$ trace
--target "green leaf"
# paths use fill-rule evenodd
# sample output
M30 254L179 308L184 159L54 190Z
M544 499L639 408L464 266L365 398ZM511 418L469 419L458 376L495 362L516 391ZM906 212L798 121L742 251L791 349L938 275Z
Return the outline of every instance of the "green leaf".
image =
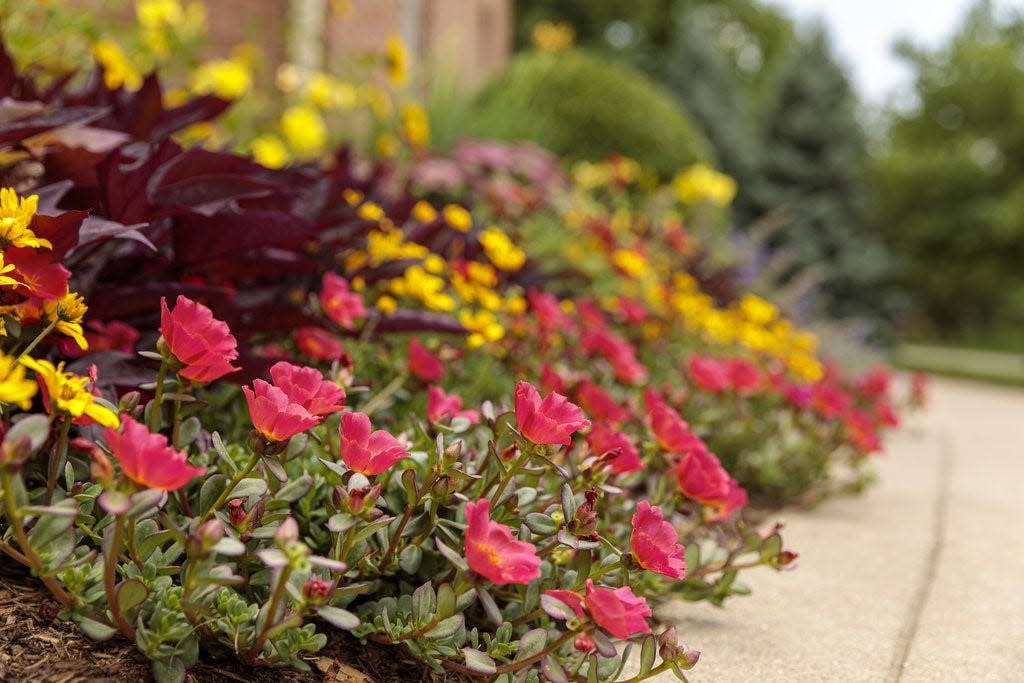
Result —
M493 659L485 653L478 650L466 647L461 650L465 659L466 667L475 673L490 675L496 674L497 666Z
M443 556L454 566L459 570L464 572L469 570L469 567L464 558L439 540L437 537L433 539L439 553Z
M203 483L200 489L199 500L199 512L205 514L210 511L211 506L218 498L224 489L227 483L227 477L223 474L218 473L207 478Z
M131 495L131 505L125 514L129 519L140 519L156 513L166 502L168 496L167 492L156 489L147 489Z
M451 637L457 633L464 625L464 616L461 614L456 614L441 621L433 628L425 633L422 637L432 640L443 640Z
M302 476L289 482L278 491L274 498L277 500L284 500L290 502L296 502L305 496L311 489L313 485L313 478L308 474L303 474Z
M108 640L118 633L117 629L87 617L77 616L73 618L86 636L95 641L100 642Z
M547 643L548 634L546 629L539 628L528 631L520 637L518 650L516 655L514 661L522 661L538 654L543 651Z
M268 472L278 480L282 484L288 481L288 475L281 462L276 457L263 456L262 461Z
M198 417L192 416L181 422L178 431L178 448L183 449L193 443L198 436L201 429L201 423Z
M419 568L422 560L423 554L420 546L410 545L403 549L399 555L399 565L402 570L410 574L415 574Z
M354 533L352 544L356 544L368 538L379 530L388 526L396 518L392 517L381 517L383 518L366 523Z
M116 597L118 606L122 613L126 613L135 607L143 603L149 595L149 591L146 586L140 579L134 578L123 581L116 589Z
M760 550L760 559L766 562L778 556L782 549L783 541L780 535L773 534L765 539L761 545Z
M317 616L333 626L342 630L350 631L358 627L362 621L354 614L346 610L336 607L328 605L324 605L317 609Z
M456 596L450 584L446 583L442 583L437 590L436 618L445 619L455 613L457 604Z
M228 452L219 433L215 431L211 435L211 439L217 456L224 465L224 469L234 475L238 469Z
M552 683L569 683L568 677L565 671L558 661L557 657L551 654L545 654L541 660L541 670L546 680Z
M46 550L49 545L57 538L64 535L74 526L78 508L78 501L70 497L48 508L40 508L48 511L41 515L33 528L28 535L29 543L37 552Z
M496 626L500 625L504 621L501 612L493 598L485 588L478 586L476 590L478 599L485 613L490 621Z
M181 683L185 680L186 670L183 662L177 656L172 658L161 660L156 659L152 660L153 677L157 683Z
M266 480L259 478L245 478L238 482L238 483L231 492L230 498L248 498L252 496L261 496L268 491L268 486Z
M657 651L657 642L655 636L649 635L644 638L642 643L640 657L640 668L638 673L641 677L645 675L654 667Z
M565 520L571 520L574 518L576 510L576 504L573 492L569 484L564 484L562 488L561 497L561 503Z
M524 520L527 527L533 532L543 536L548 536L553 534L557 531L559 527L550 516L542 513L532 512L526 515Z
M425 624L434 619L437 602L436 595L432 583L428 582L415 589L412 595L413 608L412 613L413 621L418 624Z

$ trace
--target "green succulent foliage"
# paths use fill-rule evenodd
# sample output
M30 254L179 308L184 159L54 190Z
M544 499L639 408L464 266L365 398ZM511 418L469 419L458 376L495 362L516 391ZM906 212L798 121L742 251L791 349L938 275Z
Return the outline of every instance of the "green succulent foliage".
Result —
M1024 16L1020 10L995 13L991 2L977 2L960 30L944 45L932 51L903 43L898 52L916 71L913 108L891 113L888 147L874 165L880 201L873 225L898 256L900 267L899 283L912 293L923 315L914 332L957 338L966 329L1018 328L1024 319L1024 164Z
M509 140L531 140L552 151L572 159L600 160L615 152L630 157L666 176L695 161L712 159L713 152L704 134L681 102L641 72L627 66L611 62L595 53L583 50L560 52L529 51L517 55L504 73L485 85L472 103L468 133L481 137Z

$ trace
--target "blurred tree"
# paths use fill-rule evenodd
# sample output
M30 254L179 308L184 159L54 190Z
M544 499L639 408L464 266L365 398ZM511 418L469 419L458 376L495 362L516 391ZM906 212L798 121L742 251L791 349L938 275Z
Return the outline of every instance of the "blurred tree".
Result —
M995 13L991 2L984 0L973 6L960 30L944 46L930 51L904 42L897 50L916 70L915 103L906 111L892 113L888 148L874 167L880 199L875 225L900 259L902 283L917 297L930 330L946 337L961 336L967 329L997 331L993 328L1024 322L1024 13L1018 10Z
M746 178L745 209L752 218L782 208L784 222L768 243L776 250L783 250L789 260L788 279L814 269L821 286L816 312L838 317L856 316L877 317L888 305L880 301L875 289L885 276L891 262L882 244L865 226L868 201L866 178L866 139L857 119L857 100L848 79L833 57L827 32L816 26L802 38L782 69L761 117L762 154L753 174Z

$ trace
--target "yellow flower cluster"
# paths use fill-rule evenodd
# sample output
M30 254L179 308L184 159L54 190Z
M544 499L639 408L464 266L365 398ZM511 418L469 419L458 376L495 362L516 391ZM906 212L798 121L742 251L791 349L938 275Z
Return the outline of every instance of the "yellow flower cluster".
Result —
M716 171L706 164L696 164L679 172L672 180L672 186L678 200L684 204L691 205L706 201L716 206L724 207L729 205L735 196L737 189L736 182L731 177Z
M533 45L540 50L549 51L563 51L572 47L575 41L575 31L571 24L564 22L554 22L542 21L534 25L531 36Z
M514 272L522 268L526 259L526 254L514 244L510 237L497 227L492 226L482 231L479 237L482 246L488 259L498 268L505 271Z
M138 90L142 84L142 76L131 63L119 45L111 40L104 39L95 43L93 47L93 56L101 67L103 72L104 83L108 89L117 89L123 87L128 90Z
M225 99L235 100L240 98L252 88L252 75L249 63L238 57L230 59L211 60L200 65L192 75L192 87L195 92L202 94L214 94Z

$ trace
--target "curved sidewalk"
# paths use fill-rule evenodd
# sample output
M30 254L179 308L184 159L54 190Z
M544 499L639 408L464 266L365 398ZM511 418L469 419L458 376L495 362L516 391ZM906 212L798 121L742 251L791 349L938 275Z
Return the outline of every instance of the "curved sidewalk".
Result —
M781 512L787 545L800 553L799 567L792 572L755 571L741 577L753 590L753 596L732 598L722 610L705 604L677 603L666 605L658 615L678 625L681 640L705 653L689 677L692 682L853 682L1024 681L1024 415L1024 392L940 378L933 382L928 412L915 416L891 439L879 465L879 482L861 497L832 500L811 511ZM676 680L666 675L656 681Z

